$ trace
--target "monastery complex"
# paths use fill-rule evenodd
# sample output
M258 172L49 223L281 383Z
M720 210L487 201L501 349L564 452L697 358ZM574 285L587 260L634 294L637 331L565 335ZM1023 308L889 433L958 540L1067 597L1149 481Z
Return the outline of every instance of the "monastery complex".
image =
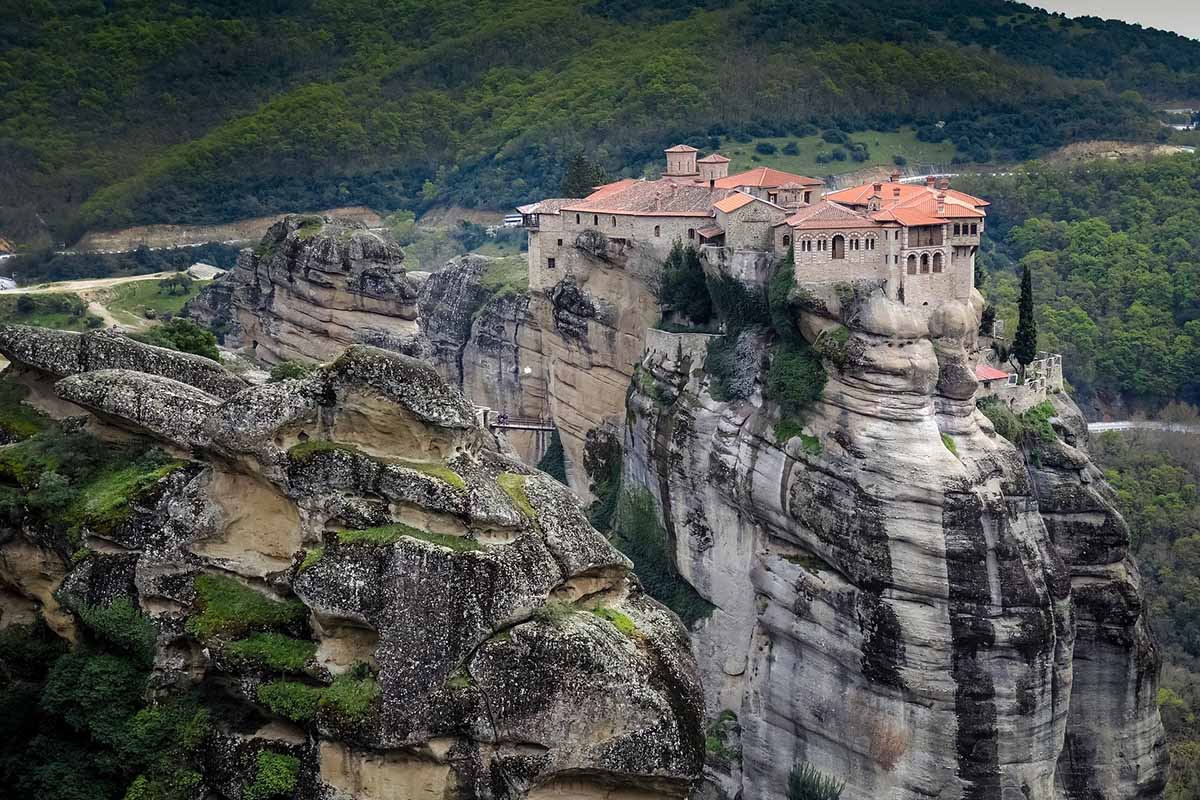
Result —
M792 249L798 285L865 279L880 280L888 297L910 306L928 306L947 299L967 300L973 288L974 266L988 203L928 177L924 184L901 183L897 172L889 180L823 194L823 181L762 166L729 176L729 159L715 153L700 158L695 147L677 145L666 150L666 170L659 179L623 179L596 188L588 197L548 199L518 208L529 234L530 286L534 289L551 287L573 268L574 253L580 250L613 261L638 248L661 263L677 240L696 247L705 262L725 264L733 274L761 271Z

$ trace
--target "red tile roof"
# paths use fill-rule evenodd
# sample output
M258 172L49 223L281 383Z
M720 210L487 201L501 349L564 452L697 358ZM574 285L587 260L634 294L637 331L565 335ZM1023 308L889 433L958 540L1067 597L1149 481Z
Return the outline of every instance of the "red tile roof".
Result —
M975 372L976 378L981 381L998 380L1007 380L1009 377L1009 373L1003 371L992 367L983 363L976 365Z
M741 192L736 192L713 204L713 208L725 213L729 213L756 201L756 198L751 195Z
M698 159L697 163L726 163L730 161L730 159L723 156L718 153L713 153L709 155Z
M564 207L562 211L630 215L711 217L713 202L724 197L725 191L711 189L707 186L685 178L666 177L653 181L628 179L604 186L585 198Z
M897 201L895 190L900 189L898 202L905 202L927 195L936 195L938 189L933 189L925 184L920 184L893 182L886 182L881 185L881 199L884 206ZM874 191L874 184L868 183L828 193L825 197L832 201L848 205L866 205ZM947 200L955 202L973 209L990 205L987 201L953 189L946 189Z
M724 234L724 230L720 226L714 225L710 225L698 229L696 232L701 238L710 239Z
M519 206L515 209L522 214L557 214L562 207L579 201L577 198L549 198L530 204Z
M697 148L682 144L680 144L666 149L664 152L671 153L675 153L698 152Z
M755 169L718 179L715 183L716 188L732 189L742 186L753 186L759 188L776 188L785 184L794 182L806 186L820 186L824 183L817 179L785 172L768 167L760 167Z
M871 228L880 226L877 222L859 211L827 200L821 200L811 205L804 207L784 221L794 229L805 230L856 228Z

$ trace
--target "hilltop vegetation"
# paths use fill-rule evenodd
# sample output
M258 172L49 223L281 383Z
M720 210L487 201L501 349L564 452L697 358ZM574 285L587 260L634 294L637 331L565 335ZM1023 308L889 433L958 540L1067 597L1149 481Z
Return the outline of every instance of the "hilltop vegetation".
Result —
M1200 159L1184 155L1141 162L1094 162L1062 170L1036 163L1027 173L1011 177L960 182L965 189L989 198L988 239L992 244L981 259L977 281L988 300L996 304L1010 336L1014 331L1020 270L1032 269L1041 347L1064 354L1064 374L1080 397L1120 398L1154 408L1176 398L1194 403L1200 400Z
M555 191L568 158L585 151L613 174L640 174L666 144L728 136L799 136L803 125L889 131L911 124L922 141L951 143L958 154L975 159L1025 158L1073 139L1095 137L1151 138L1159 127L1141 96L1199 95L1200 42L1095 19L1076 24L1000 0L865 0L850 11L841 3L791 0L702 0L682 3L431 0L202 0L184 5L133 0L119 3L0 0L0 162L0 230L24 242L48 239L40 214L56 238L70 238L85 228L161 222L208 222L294 209L361 203L383 210L445 203L497 207Z

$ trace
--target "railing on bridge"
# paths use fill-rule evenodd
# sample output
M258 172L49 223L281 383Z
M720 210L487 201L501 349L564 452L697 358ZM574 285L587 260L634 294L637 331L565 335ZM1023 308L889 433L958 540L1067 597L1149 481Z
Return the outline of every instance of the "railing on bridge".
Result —
M483 425L492 430L500 429L507 430L553 431L557 428L551 418L510 416L506 413L498 413L490 409L481 409Z

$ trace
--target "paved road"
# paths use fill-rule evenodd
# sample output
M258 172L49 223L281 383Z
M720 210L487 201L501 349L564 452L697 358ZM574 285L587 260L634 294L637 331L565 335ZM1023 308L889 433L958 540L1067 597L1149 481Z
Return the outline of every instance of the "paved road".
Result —
M1107 431L1115 431L1134 430L1138 429L1185 433L1193 433L1200 434L1200 424L1172 423L1148 420L1125 420L1127 421L1104 422L1096 422L1088 423L1088 430L1092 433Z

